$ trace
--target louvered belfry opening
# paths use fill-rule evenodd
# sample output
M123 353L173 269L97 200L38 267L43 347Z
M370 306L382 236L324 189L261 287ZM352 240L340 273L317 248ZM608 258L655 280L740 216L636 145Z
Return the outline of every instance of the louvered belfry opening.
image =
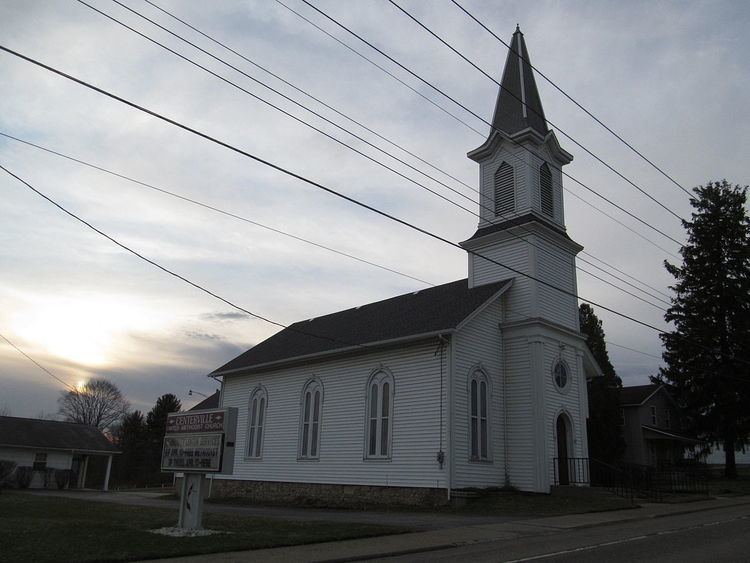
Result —
M542 213L551 217L553 216L553 200L552 177L550 169L547 163L543 163L540 168L540 185L541 207Z
M498 216L515 211L514 182L514 174L513 167L504 161L497 170L494 177L495 215Z

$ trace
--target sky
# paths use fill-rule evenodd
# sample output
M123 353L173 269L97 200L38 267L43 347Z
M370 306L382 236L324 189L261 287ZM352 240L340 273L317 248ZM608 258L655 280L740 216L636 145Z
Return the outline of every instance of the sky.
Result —
M131 248L241 307L285 324L466 277L466 254L316 189L304 183L0 51L0 131L243 218L227 216L0 135L0 164L63 206ZM148 411L160 394L175 393L187 408L218 387L206 374L280 329L249 316L136 258L80 224L0 169L0 333L50 371L73 386L97 376L116 382L135 408ZM750 60L750 7L741 2L459 2L508 43L517 23L523 31L533 65L685 188L721 178L748 185ZM478 219L256 99L261 98L454 200L453 193L111 1L91 1L91 5L235 83L241 90L150 42L77 1L6 0L0 4L1 44L459 243L474 234ZM465 156L485 140L489 127L348 34L299 0L282 0L294 10L405 82L411 90L275 1L152 1L197 29L470 186L478 188L478 165ZM562 146L576 157L564 171L675 239L685 240L681 223L562 134L562 130L681 217L692 211L686 194L537 75L544 111ZM386 0L310 1L487 121L492 118L498 86L433 38ZM566 179L565 209L567 233L592 255L666 294L671 281L662 264L678 254L679 246ZM146 2L122 2L253 77L468 195L471 191L193 31ZM499 81L508 50L448 0L398 2L495 79ZM0 339L0 411L19 416L55 415L62 385ZM645 383L660 367L659 333L594 307L608 336L610 357L625 385ZM663 312L578 271L579 295L663 329ZM273 232L249 220L401 272L397 274Z

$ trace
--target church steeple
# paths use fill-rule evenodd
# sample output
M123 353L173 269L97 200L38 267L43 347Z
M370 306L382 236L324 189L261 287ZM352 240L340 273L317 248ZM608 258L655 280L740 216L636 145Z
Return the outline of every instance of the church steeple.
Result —
M541 102L535 81L523 34L517 24L516 30L513 35L507 57L492 122L493 130L498 129L511 136L527 128L531 128L543 136L547 135L548 129Z

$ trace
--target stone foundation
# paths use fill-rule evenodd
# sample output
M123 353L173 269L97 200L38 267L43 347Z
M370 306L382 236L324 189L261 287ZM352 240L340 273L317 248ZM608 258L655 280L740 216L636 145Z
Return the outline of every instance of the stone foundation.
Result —
M337 507L391 506L440 506L448 503L446 490L435 488L398 487L380 486L327 484L216 479L212 483L211 498L242 498L250 502L304 506Z

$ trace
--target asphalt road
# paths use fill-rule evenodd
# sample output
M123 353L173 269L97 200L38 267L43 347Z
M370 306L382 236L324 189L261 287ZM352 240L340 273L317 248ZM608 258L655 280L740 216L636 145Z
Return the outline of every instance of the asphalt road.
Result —
M375 560L384 562L445 561L497 562L518 563L527 561L595 563L641 562L689 563L750 562L750 504L714 510L563 532L557 531L533 537L494 542Z

